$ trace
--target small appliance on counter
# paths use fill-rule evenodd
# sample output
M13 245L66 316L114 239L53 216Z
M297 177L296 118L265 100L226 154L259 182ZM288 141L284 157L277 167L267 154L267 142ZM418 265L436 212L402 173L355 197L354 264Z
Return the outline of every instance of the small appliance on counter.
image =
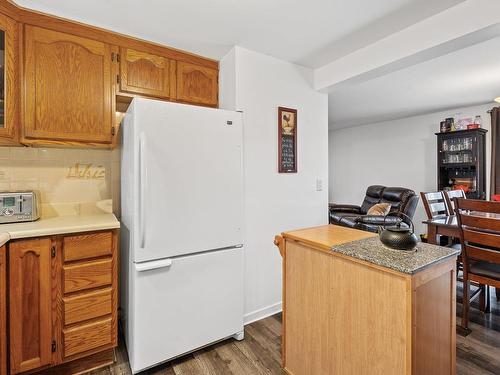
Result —
M15 191L13 192L0 192L0 224L9 223L25 222L34 221L40 218L40 195L38 191Z

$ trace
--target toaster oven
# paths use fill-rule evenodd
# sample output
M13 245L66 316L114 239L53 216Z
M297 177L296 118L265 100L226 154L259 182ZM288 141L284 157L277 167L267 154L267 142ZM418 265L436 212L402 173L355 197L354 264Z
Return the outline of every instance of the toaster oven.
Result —
M28 222L37 220L40 216L40 200L38 191L16 191L14 192L0 192L0 224L5 223Z

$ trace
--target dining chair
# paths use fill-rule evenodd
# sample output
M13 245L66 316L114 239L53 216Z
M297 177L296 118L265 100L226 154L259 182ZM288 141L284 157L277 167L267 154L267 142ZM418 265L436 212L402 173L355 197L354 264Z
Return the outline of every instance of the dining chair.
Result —
M454 190L444 191L444 195L448 209L448 211L452 216L455 212L455 208L453 199L456 198L462 198L466 199L466 195L464 190L462 189L458 189Z
M474 281L483 286L492 286L496 288L500 288L500 202L491 202L479 200L473 200L461 198L454 198L454 204L460 230L460 238L462 246L463 276L463 304L462 327L468 331L470 299L470 282ZM482 297L481 304L484 305L484 298L488 299L485 304L489 305L489 288L486 287L486 293L481 293Z
M446 199L443 191L438 191L434 192L422 192L420 193L422 200L428 219L430 220L439 216L447 216L451 214L446 203Z

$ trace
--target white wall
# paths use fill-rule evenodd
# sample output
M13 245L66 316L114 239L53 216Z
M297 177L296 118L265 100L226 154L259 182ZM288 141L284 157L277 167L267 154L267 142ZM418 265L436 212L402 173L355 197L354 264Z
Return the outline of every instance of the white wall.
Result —
M448 117L473 117L480 114L483 120L483 128L490 130L491 126L490 115L486 112L493 107L494 103L485 105L471 107L378 123L329 131L329 175L330 183L329 202L361 204L367 186L376 184L411 188L418 194L422 191L432 191L437 189L437 138L434 133L439 132L439 122ZM418 233L426 233L426 226L420 222L427 217L420 201L414 219ZM487 187L489 191L490 151L490 133L487 133L487 166Z
M327 223L328 186L328 122L327 95L314 91L311 84L312 72L308 69L236 46L220 63L220 108L242 110L244 114L244 167L245 189L245 321L249 322L279 311L281 307L281 258L273 242L274 236L284 231ZM278 174L277 169L277 109L281 106L298 109L298 174ZM323 180L323 191L316 191L316 178Z

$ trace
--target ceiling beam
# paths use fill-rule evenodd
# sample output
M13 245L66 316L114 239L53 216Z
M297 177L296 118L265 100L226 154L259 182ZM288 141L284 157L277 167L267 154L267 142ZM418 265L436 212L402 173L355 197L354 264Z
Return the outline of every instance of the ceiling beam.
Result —
M328 92L354 82L361 82L379 76L441 56L500 35L500 0L466 0L439 13L355 51L314 70L314 86L316 90Z

